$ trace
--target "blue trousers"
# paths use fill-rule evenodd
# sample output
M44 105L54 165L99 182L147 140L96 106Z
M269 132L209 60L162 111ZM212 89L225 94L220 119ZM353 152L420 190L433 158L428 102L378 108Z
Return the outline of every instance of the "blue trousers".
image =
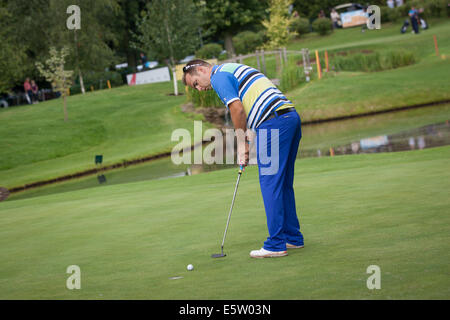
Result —
M278 116L272 119L264 121L256 130L257 138L257 157L260 185L266 214L269 236L264 243L264 249L272 251L282 251L286 250L286 242L295 245L303 245L303 236L300 230L299 222L297 217L293 185L294 175L294 166L301 137L301 118L295 110Z

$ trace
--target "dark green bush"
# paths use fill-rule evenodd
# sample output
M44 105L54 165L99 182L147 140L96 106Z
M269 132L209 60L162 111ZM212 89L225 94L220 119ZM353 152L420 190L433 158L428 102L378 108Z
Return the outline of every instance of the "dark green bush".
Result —
M325 35L333 31L332 23L331 19L327 18L318 18L312 23L312 27L314 31L319 33L319 35Z
M308 19L304 18L297 18L291 23L290 28L290 30L293 31L297 32L299 36L310 32L310 24Z
M420 15L425 18L435 17L440 18L445 18L449 16L450 10L448 4L448 0L415 0L409 1L407 3L408 10L411 6L415 6L417 8L424 8L424 12Z
M410 6L405 5L398 7L395 7L394 11L395 10L396 10L399 17L403 20L407 19L409 18L408 13L410 9Z
M236 54L246 54L254 51L263 44L264 36L262 32L257 33L250 31L244 31L239 33L232 39Z
M223 50L221 45L215 43L211 43L205 45L201 48L195 52L195 54L196 58L205 59L207 59L218 58L220 54Z
M388 18L390 22L396 22L400 19L402 18L401 12L397 9L400 7L395 7L397 8L388 8L391 9L387 11Z
M391 22L390 21L390 11L395 9L392 9L387 6L380 6L380 15L381 23Z

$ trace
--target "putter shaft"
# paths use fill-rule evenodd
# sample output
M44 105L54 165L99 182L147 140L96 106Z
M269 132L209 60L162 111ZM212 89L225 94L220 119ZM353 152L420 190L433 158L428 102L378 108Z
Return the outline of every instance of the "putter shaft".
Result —
M235 199L237 192L238 187L241 175L242 175L242 170L239 170L238 176L236 184L232 201L229 213L225 230L221 247L222 251L222 255L223 253L223 249L226 236L231 216L232 210L234 205Z

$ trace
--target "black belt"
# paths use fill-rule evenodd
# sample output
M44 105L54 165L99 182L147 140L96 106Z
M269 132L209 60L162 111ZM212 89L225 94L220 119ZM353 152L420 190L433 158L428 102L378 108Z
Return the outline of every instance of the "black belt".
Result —
M290 108L283 109L278 111L272 111L270 114L263 122L274 118L277 116L279 116L289 112L295 111L297 110L293 107L290 107Z

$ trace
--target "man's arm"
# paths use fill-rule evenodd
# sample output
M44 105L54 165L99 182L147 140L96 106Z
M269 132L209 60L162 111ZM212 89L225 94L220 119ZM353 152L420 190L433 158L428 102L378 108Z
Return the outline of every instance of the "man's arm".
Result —
M246 133L247 127L246 114L243 106L241 100L236 100L229 104L230 113L232 120L236 132L238 144L238 152L244 150L244 157L239 158L244 160L243 166L248 165L249 159L249 145L247 142ZM240 144L244 143L244 146L240 145Z

